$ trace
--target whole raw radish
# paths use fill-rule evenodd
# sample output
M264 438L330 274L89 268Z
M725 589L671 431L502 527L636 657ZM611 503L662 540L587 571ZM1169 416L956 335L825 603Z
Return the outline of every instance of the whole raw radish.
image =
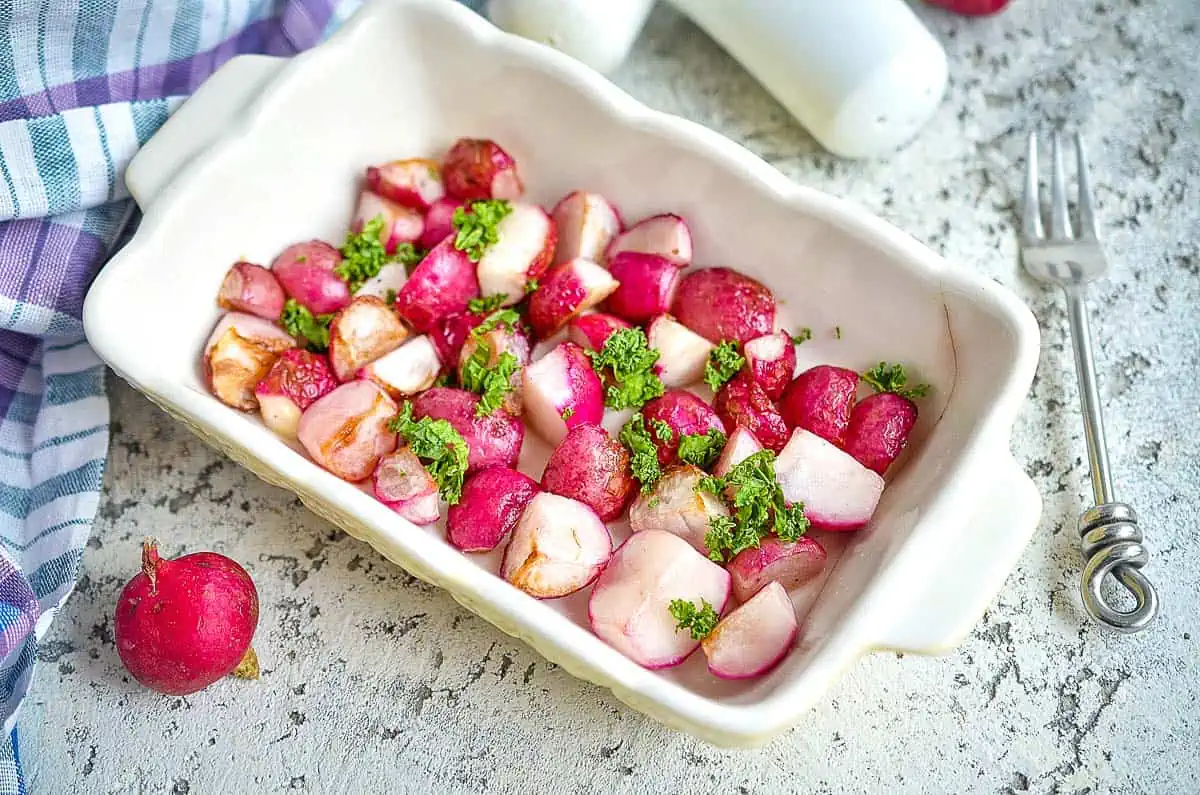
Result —
M617 209L601 195L584 191L573 191L556 204L551 213L558 235L555 259L555 264L562 264L580 257L600 264L605 261L605 253L610 243L621 231L622 223Z
M779 452L787 442L789 437L788 427L776 407L759 384L744 371L719 389L713 401L713 406L729 433L738 427L746 427L764 447Z
M580 425L598 425L603 418L604 402L602 385L583 349L571 342L564 342L524 369L523 405L526 418L535 431L550 444L557 446L571 429Z
M658 529L633 534L616 552L594 586L589 603L589 618L592 629L599 637L637 663L651 669L667 668L683 662L700 644L688 631L678 629L669 607L671 601L681 599L700 604L707 601L718 613L724 609L730 593L730 577L726 571L705 557L676 535Z
M290 349L282 352L263 379L255 386L255 395L264 423L276 433L288 439L295 439L302 412L318 399L335 389L338 383L325 357L305 350Z
M462 138L455 142L444 158L442 167L447 191L450 196L460 200L493 199L518 200L524 191L515 160L492 140Z
M746 369L771 400L778 400L792 380L796 366L796 356L795 345L790 335L783 330L756 338L744 344L742 352L747 362Z
M516 467L524 437L524 426L520 419L500 409L486 416L477 416L479 396L464 390L436 386L420 394L412 401L414 417L418 420L426 416L447 421L462 437L469 449L468 474L492 465Z
M833 531L857 530L869 523L886 484L877 473L865 467L847 453L820 437L798 427L776 460L776 475L787 503L803 502L805 515L815 529Z
M736 555L727 567L732 579L733 592L736 599L744 603L769 582L777 582L789 591L796 589L817 577L824 568L827 556L824 548L817 540L804 535L794 542L784 541L773 535L762 540L758 546L746 549Z
M343 260L342 255L336 248L320 240L313 240L308 242L293 244L278 255L271 265L271 270L288 297L292 298L316 315L335 313L350 303L352 296L348 284L334 272Z
M253 390L258 382L264 378L279 355L284 351L295 346L294 339L277 326L257 316L243 313L230 312L221 317L206 343L204 355L205 377L211 393L228 406L251 412L259 406Z
M512 468L497 465L483 468L466 480L460 501L448 509L447 536L451 544L462 551L479 552L494 549L513 529L530 502L538 492L538 484L526 475Z
M417 331L423 333L430 331L437 322L452 315L465 312L471 299L479 297L480 289L475 266L464 252L454 247L452 239L447 238L432 249L416 267L396 296L394 307L396 313Z
M433 385L442 367L437 351L429 336L423 335L409 340L399 347L369 364L360 371L359 376L370 380L380 386L394 398L410 396L424 391Z
M598 425L580 425L571 429L550 456L542 475L541 486L548 492L580 501L592 508L603 521L612 521L620 516L637 487L630 470L629 455L624 445L611 437L605 429Z
M682 217L672 214L663 214L647 218L639 222L615 238L608 248L606 256L610 261L620 253L627 251L660 256L669 260L678 267L686 267L691 264L693 251L692 239L689 227Z
M568 325L568 339L586 350L602 350L610 335L619 330L631 328L630 324L623 320L612 315L599 312L593 312L573 318Z
M528 318L536 336L543 339L555 334L573 318L594 307L614 292L620 286L607 270L589 260L577 258L551 269L542 277L540 287L529 297Z
M609 261L609 273L621 284L609 297L605 304L605 310L633 324L647 323L656 316L668 312L680 281L680 269L669 260L656 255L631 252L622 252Z
M272 321L278 321L285 302L285 294L274 274L266 268L249 262L239 261L232 266L222 281L217 300L219 306L224 309L251 314Z
M471 331L485 320L486 316L482 313L462 312L439 319L428 333L438 353L439 358L445 366L455 367L460 358L461 350Z
M745 679L763 675L775 667L793 647L798 631L798 624L792 603L784 587L776 582L770 582L749 600L723 618L702 642L702 647L707 658L709 671L721 679Z
M506 295L501 306L512 306L523 299L531 282L540 278L552 262L557 238L556 230L548 214L540 207L531 204L513 203L509 214L496 225L497 241L486 248L477 265L478 279L482 294L488 296L499 294Z
M382 300L373 296L359 296L334 317L330 325L329 359L335 374L341 382L348 381L356 377L360 369L400 347L408 337L408 331L388 305Z
M424 231L424 217L421 212L385 198L369 190L364 190L360 193L351 227L354 234L360 234L366 224L377 218L382 222L383 227L380 233L380 241L388 254L394 254L400 244L416 242L420 239Z
M752 432L746 428L738 426L730 432L725 446L717 462L713 468L713 474L719 477L725 477L733 467L750 456L762 450L762 446Z
M786 389L779 404L781 414L790 428L803 428L837 445L842 445L857 393L859 376L854 370L828 365L819 365L800 373Z
M425 249L430 249L455 232L453 224L453 218L456 210L465 205L460 199L442 198L433 203L426 212L424 219L423 230L419 242L420 246Z
M707 557L709 552L704 538L710 530L710 520L716 516L729 517L729 511L721 499L707 491L699 489L700 481L706 476L703 471L693 465L680 465L669 468L650 494L639 494L630 509L630 528L636 533L657 530L669 532L685 540L696 550Z
M487 357L483 364L488 370L494 370L500 363L505 354L512 356L516 365L508 380L509 390L504 396L502 406L504 410L515 416L521 414L523 407L523 369L531 361L531 343L521 325L511 326L500 324L483 334L470 334L461 348L458 364L459 383L470 390L479 391L469 380L472 361L477 362L482 355L476 356L480 348L486 347Z
M843 449L865 466L883 475L907 445L909 435L918 417L918 407L908 398L892 392L882 392L867 397L857 403L851 413L844 440Z
M403 518L417 525L426 525L434 523L440 518L440 498L437 484L414 453L405 445L381 458L373 474L373 490L375 497Z
M612 541L608 529L591 508L581 502L541 491L529 502L513 530L501 567L501 576L516 587L537 598L558 598L575 592L591 583L605 567L612 555Z
M761 336L772 333L776 314L776 300L771 291L761 283L743 274L728 268L710 268L693 272L681 279L670 312L684 325L714 343L729 339L744 343Z
M214 552L198 552L171 559L160 558L154 539L145 540L142 553L142 571L126 584L117 601L114 625L117 652L123 664L140 684L163 694L180 696L194 693L233 672L245 678L258 678L258 660L250 644L258 623L259 603L256 588L248 573L235 561Z
M370 381L356 380L344 384L317 400L302 414L297 432L300 442L315 462L338 477L351 482L363 481L372 475L381 457L396 449L397 436L387 428L387 423L397 412L397 404L383 391Z
M656 316L649 324L647 334L649 347L659 351L660 357L654 369L666 387L682 387L699 382L703 377L705 364L714 346L706 339L688 329L669 315Z
M662 396L646 403L642 410L648 428L652 429L658 449L658 457L661 465L665 466L675 461L681 437L685 435L702 435L715 430L725 434L726 428L713 408L692 393L677 389L666 390ZM665 438L655 430L658 422L665 423L670 431L669 438Z
M367 168L366 183L369 190L387 199L410 208L423 212L446 194L439 166L435 161L424 159L409 159L395 161Z

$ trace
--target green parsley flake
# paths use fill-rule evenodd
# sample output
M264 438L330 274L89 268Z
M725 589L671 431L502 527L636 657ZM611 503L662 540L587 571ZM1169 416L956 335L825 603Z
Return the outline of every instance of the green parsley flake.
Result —
M394 306L396 301L397 295L397 291L392 288L388 288L385 295L385 303L389 306Z
M535 278L526 282L524 289L525 294L529 295L539 289L540 285L539 280Z
M891 364L881 361L879 364L862 374L861 379L879 393L888 392L895 393L910 400L927 396L931 388L928 384L921 383L908 388L908 375L904 367L899 364Z
M839 340L842 339L842 329L840 325L834 327L834 334L835 338Z
M398 245L396 251L391 258L391 260L403 266L408 274L411 275L415 268L424 258L428 252L422 249L417 248L413 243L406 242Z
M724 478L709 477L702 480L697 488L722 496L733 511L733 518L714 517L710 521L710 532L705 536L710 558L722 563L745 549L759 546L761 539L773 531L784 541L795 541L807 531L809 525L802 503L787 503L775 475L773 450L763 450L748 457L733 467Z
M475 342L476 347L469 358L462 365L460 376L463 388L480 396L480 400L476 406L476 416L480 417L492 415L503 403L506 396L513 391L512 377L520 368L519 362L514 355L506 351L500 354L495 364L490 366L493 352L490 344L481 338Z
M673 430L669 424L662 420L656 418L650 420L650 426L654 429L654 433L658 440L669 445L674 438L674 434Z
M639 412L633 415L624 425L618 435L618 440L627 447L631 456L630 465L633 476L641 483L641 492L650 493L663 474L658 458L658 448L647 429L643 415Z
M388 421L388 429L403 436L410 450L422 461L430 475L438 484L441 497L453 506L460 501L469 455L469 449L464 439L447 420L425 417L419 420L412 420L412 403L405 403L403 411Z
M383 238L385 224L382 214L365 223L359 233L348 233L341 249L343 259L333 270L342 279L347 282L351 292L356 292L366 280L378 275L383 266L391 262L384 245Z
M719 615L712 604L702 598L700 607L696 606L693 602L681 599L672 600L668 606L668 610L673 618L677 621L677 629L685 629L689 631L693 640L702 640L712 633L720 619Z
M574 408L568 407L561 412L560 415L564 422L570 419L574 414Z
M497 328L514 329L521 319L520 315L514 310L510 308L496 310L486 317L483 322L472 330L472 335L477 338L482 337Z
M472 299L468 302L468 311L478 314L487 314L501 308L504 302L507 298L507 294L503 293L497 293L484 297Z
M735 340L722 340L710 354L705 366L704 381L715 391L719 390L724 384L733 379L746 363L745 358L739 352L740 344Z
M647 402L664 394L665 387L653 369L660 355L658 351L649 347L645 332L640 327L617 330L609 336L601 350L588 352L594 370L607 385L604 404L611 409L639 408Z
M714 429L705 434L694 434L682 436L678 450L678 457L684 462L705 469L712 465L720 455L727 441L727 437L723 432Z
M279 319L280 325L292 336L303 341L307 349L316 352L325 352L329 344L329 326L334 316L333 314L313 315L310 310L293 299L288 299Z
M811 327L803 327L794 335L792 335L792 341L796 344L802 344L805 342L810 341L813 337L813 333Z
M498 224L512 212L512 205L509 201L488 199L470 202L469 208L460 207L455 210L452 223L457 232L454 242L455 248L465 252L472 262L480 262L488 247L499 241Z

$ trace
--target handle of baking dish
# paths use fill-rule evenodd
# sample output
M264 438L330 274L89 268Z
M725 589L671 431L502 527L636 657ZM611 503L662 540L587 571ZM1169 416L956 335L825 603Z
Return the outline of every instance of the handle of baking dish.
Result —
M1041 512L1041 497L1034 484L1012 457L1005 446L994 461L989 463L989 484L969 521L962 526L935 575L926 581L920 591L875 645L880 648L923 654L939 654L954 648L965 638L1003 586L1008 574L1012 571L1037 527Z
M282 58L257 55L243 55L232 58L211 75L186 102L177 109L168 120L137 153L126 169L125 178L128 189L141 208L145 210L182 169L226 130L261 92L265 85L287 61Z

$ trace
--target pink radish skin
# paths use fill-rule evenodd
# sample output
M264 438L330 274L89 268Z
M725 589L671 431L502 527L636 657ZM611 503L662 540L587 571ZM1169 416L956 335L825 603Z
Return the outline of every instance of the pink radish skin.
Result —
M227 405L247 412L259 407L254 392L256 386L267 374L279 355L284 351L295 346L293 338L277 326L255 315L232 312L221 317L206 343L204 358L205 379L212 394Z
M609 261L609 271L620 284L605 303L605 310L633 324L642 324L669 310L680 282L680 269L668 259L655 255L627 251L619 254Z
M869 396L858 402L851 413L844 440L844 450L865 466L882 476L907 445L909 435L918 417L917 407L911 400L898 394L886 392Z
M387 429L387 422L398 412L395 402L375 384L364 380L356 380L344 384L319 399L303 412L298 427L298 438L309 455L316 463L340 478L352 482L359 482L371 476L381 457L393 451L397 443L396 435Z
M465 311L470 300L480 296L480 284L476 277L475 265L465 253L453 247L453 240L447 239L433 248L417 266L397 295L394 306L395 312L421 334L429 331L439 320Z
M710 268L694 272L683 278L675 295L671 313L684 325L714 343L729 339L744 343L758 337L772 333L776 314L776 301L771 291L761 283L739 272L726 268Z
M440 500L437 483L433 479L417 457L406 445L381 458L373 474L373 488L375 497L401 517L419 526L435 523L440 517Z
M828 441L802 428L797 428L776 461L776 475L787 503L804 502L805 513L813 528L835 532L856 530L866 525L871 519L885 486L883 478Z
M447 193L451 196L461 200L485 199L492 198L514 201L520 198L524 191L515 160L497 144L491 140L462 138L458 140L447 153L443 161L443 171Z
M620 516L637 487L631 473L628 453L624 445L614 439L600 425L580 425L571 429L549 458L542 476L541 486L548 492L580 501L592 508L603 521L612 521Z
M743 427L736 427L728 436L727 442L713 470L713 474L722 477L726 476L734 466L763 448L752 432Z
M412 403L415 418L429 417L447 420L463 438L469 449L468 474L493 465L516 467L524 437L524 426L519 418L510 415L501 408L489 416L476 417L476 408L480 396L463 390L437 386L418 395Z
M422 212L384 198L368 190L364 190L360 194L351 228L355 234L361 234L365 224L379 217L384 224L379 238L388 254L394 254L400 243L411 243L420 239L424 231L424 220Z
M626 251L656 255L666 258L678 267L686 267L691 264L693 251L692 238L688 225L682 217L672 214L661 214L642 220L614 239L606 252L609 260Z
M460 501L449 509L447 528L448 539L453 546L465 552L480 552L492 550L511 532L530 502L539 491L535 481L517 470L502 466L492 466L480 470L466 481Z
M419 241L421 247L427 250L432 248L455 232L452 221L456 210L464 206L462 201L449 198L442 198L433 203L429 208L424 218L424 228Z
M659 351L660 357L654 369L666 387L684 387L702 380L707 359L714 347L709 341L693 332L668 315L659 315L650 322L647 333L649 347Z
M318 240L290 245L272 263L271 270L288 297L292 298L315 314L330 314L338 311L350 303L352 296L348 286L333 270L343 261L340 252L329 244Z
M671 600L684 599L699 605L703 599L722 612L730 595L730 576L726 571L705 557L676 535L657 529L633 534L616 552L594 586L589 603L589 620L594 633L632 660L649 669L667 668L683 662L700 644L685 630L679 630L668 609Z
M779 404L780 411L789 428L803 428L837 445L841 445L849 422L857 392L859 376L854 370L828 365L820 365L801 372L786 389Z
M274 274L269 270L253 263L240 261L231 266L222 283L218 296L218 305L224 309L251 314L272 321L277 321L282 313L285 300L285 294Z
M771 400L778 400L791 381L796 367L796 356L795 345L787 332L780 331L748 341L743 347L743 354L747 362L747 370Z
M612 556L612 539L606 526L590 507L581 502L557 495L541 492L532 498L513 529L501 568L501 576L516 587L539 599L557 598L571 594L590 584L601 572Z
M753 678L768 673L784 658L794 645L798 630L798 624L792 603L785 589L778 582L770 582L748 601L723 618L712 632L701 644L707 658L709 671L719 678L733 680Z
M445 317L437 321L429 333L443 365L454 367L459 362L461 350L471 331L485 320L485 315L467 312L462 312Z
M773 403L760 386L745 371L719 389L714 399L713 406L729 433L739 426L748 429L763 446L779 453L789 439L788 427Z
M610 335L621 329L631 328L630 324L623 320L612 315L598 312L594 312L573 318L569 324L568 339L585 350L601 350Z
M381 299L371 296L364 296L356 298L334 317L330 325L329 359L335 374L341 382L348 381L356 377L360 369L400 347L408 337L408 331L395 314Z
M693 465L682 465L669 468L650 494L639 494L630 510L631 531L638 533L654 530L670 532L686 541L696 550L707 557L705 538L710 529L709 522L713 516L729 516L728 508L715 495L697 488L705 473Z
M198 552L171 559L160 558L154 540L146 540L142 554L142 571L127 583L118 598L113 629L119 659L139 683L162 694L180 696L194 693L233 672L251 651L251 643L259 618L259 597L249 574L235 561L214 552ZM251 674L257 678L257 664Z
M598 304L614 292L619 285L604 268L587 259L574 259L550 270L541 280L541 285L530 297L528 307L528 318L536 336L543 339L556 333L572 319Z
M359 377L368 379L380 386L393 398L415 395L431 387L441 370L441 363L434 345L428 336L422 335L406 342L398 348L370 363L359 372Z
M569 430L580 425L599 425L603 417L603 387L583 349L571 342L564 342L524 369L524 382L523 397L525 416L536 432L550 444L556 446L561 443Z
M531 204L513 203L511 212L496 227L498 240L486 249L477 267L479 285L483 295L505 294L504 306L514 305L525 297L527 283L543 276L553 259L557 236L553 222L542 208Z
M388 200L421 212L426 211L432 204L445 195L441 172L436 161L425 159L409 159L395 161L367 168L366 183L369 190Z
M682 436L704 434L714 430L725 433L726 429L717 413L706 403L692 393L677 389L666 390L663 395L646 403L642 411L648 427L654 436L651 420L659 420L666 423L672 430L671 441L664 441L655 436L660 464L665 466L675 461L678 447Z
M577 258L583 258L601 264L605 259L605 253L612 240L621 232L622 224L619 214L612 204L598 194L575 190L560 200L551 213L558 235L555 264L562 264Z
M299 421L303 411L318 399L336 388L338 383L325 357L305 350L290 349L282 352L263 379L255 386L255 394L264 423L276 433L288 439L296 438Z
M474 355L481 344L486 344L490 353L486 366L492 368L498 365L504 353L512 354L519 367L512 375L509 382L512 390L505 395L502 405L503 409L514 416L521 414L523 406L523 368L528 365L531 359L531 346L529 338L521 328L510 328L503 326L497 327L480 336L469 335L461 348L458 364L458 375L461 383L466 364Z
M827 552L818 541L808 536L803 536L795 542L786 542L773 535L761 540L760 546L747 549L737 554L727 567L731 575L734 597L743 604L769 582L777 582L789 591L799 588L819 576L825 565Z

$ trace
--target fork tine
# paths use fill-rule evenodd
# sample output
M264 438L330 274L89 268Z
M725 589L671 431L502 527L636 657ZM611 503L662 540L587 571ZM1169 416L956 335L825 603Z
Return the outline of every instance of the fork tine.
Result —
M1080 238L1097 238L1097 233L1094 212L1094 199L1091 186L1086 152L1081 135L1077 132L1075 136L1075 142L1077 159L1078 203L1078 218L1077 225Z
M1068 211L1065 172L1060 133L1055 131L1052 138L1052 181L1051 190L1052 198L1050 212L1050 227L1051 239L1070 239L1072 234Z
M1040 240L1044 235L1041 214L1039 195L1038 169L1038 140L1036 130L1029 134L1028 141L1025 186L1022 214L1022 233L1027 239Z

